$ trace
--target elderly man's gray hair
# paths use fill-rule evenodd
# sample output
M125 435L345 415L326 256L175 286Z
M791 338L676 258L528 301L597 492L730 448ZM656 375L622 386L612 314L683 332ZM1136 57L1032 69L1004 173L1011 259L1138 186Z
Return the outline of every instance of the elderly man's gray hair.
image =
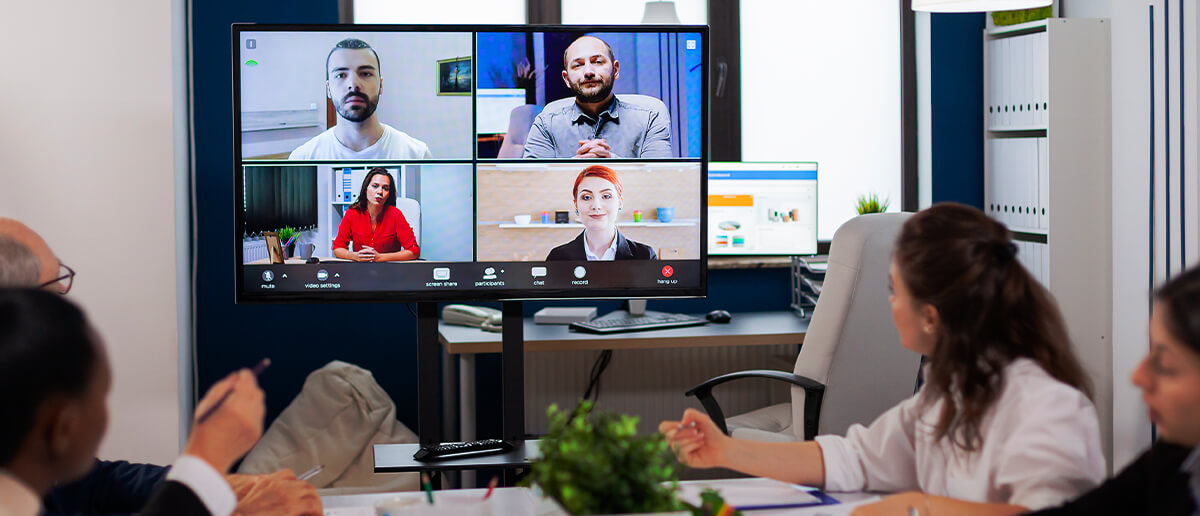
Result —
M13 238L5 235L0 235L0 287L35 287L41 277L41 263L29 247Z

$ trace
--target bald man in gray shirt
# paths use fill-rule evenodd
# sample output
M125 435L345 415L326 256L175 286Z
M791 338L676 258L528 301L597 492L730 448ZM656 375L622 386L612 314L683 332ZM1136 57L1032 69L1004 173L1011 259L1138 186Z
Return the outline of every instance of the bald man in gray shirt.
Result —
M523 158L674 158L670 142L670 118L665 104L657 98L630 94L615 95L612 91L614 82L619 76L619 64L607 42L592 36L584 36L575 40L564 53L564 68L562 78L576 95L549 103L534 121L524 148Z

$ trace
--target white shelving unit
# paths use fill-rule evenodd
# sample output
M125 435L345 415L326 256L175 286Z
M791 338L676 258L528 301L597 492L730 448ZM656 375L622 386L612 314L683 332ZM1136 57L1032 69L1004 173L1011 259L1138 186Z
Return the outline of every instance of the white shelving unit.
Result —
M1112 387L1111 305L1112 261L1111 234L1111 95L1110 22L1104 19L1055 18L1013 26L984 30L985 212L1004 223L1014 232L1022 262L1054 294L1077 352L1093 382L1106 454L1111 458Z

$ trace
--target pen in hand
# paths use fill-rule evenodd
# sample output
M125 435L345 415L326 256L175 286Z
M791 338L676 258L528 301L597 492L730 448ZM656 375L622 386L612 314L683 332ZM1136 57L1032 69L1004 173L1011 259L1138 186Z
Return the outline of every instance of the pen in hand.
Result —
M298 479L302 481L306 481L314 477L322 471L325 465L319 465L315 467L298 476Z
M204 412L197 417L196 423L200 424L204 422L213 415L233 392L232 386L211 406ZM264 358L256 365L251 370L252 374L257 377L260 374L269 366L271 362L269 358Z

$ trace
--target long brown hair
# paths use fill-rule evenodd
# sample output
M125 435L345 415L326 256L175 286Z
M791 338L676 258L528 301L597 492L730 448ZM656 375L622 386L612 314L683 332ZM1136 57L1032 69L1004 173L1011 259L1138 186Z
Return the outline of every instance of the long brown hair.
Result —
M390 187L388 195L384 202L384 206L396 206L396 202L397 196L395 180L387 170L381 167L375 167L370 169L364 179L360 188L360 194L356 200L349 208L365 213L368 208L367 189L371 182L372 177L376 175L382 175L388 178Z
M937 310L939 325L925 378L925 402L944 401L935 430L936 439L946 438L965 451L973 451L982 443L981 423L1004 388L1004 367L1021 357L1032 359L1053 377L1090 395L1089 383L1071 347L1063 319L1052 297L1016 259L1016 249L1005 227L974 208L954 203L941 203L915 214L903 226L893 254L902 280L918 306L931 305Z

